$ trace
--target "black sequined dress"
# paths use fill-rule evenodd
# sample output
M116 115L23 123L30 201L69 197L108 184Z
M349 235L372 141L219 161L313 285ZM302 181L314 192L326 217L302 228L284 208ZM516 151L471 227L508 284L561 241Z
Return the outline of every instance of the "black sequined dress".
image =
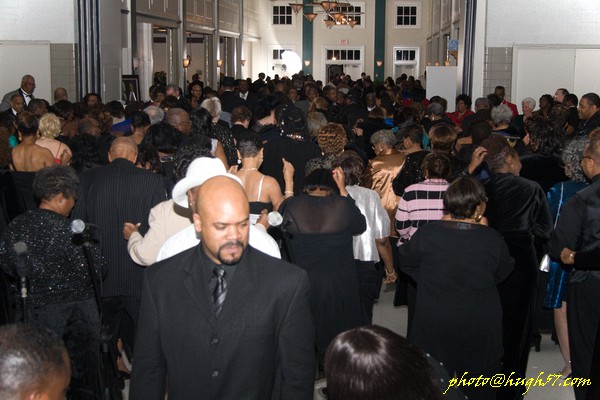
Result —
M9 224L0 243L0 266L4 272L15 279L13 283L15 304L19 304L16 288L17 283L16 260L13 245L22 240L27 246L30 269L29 276L28 321L54 330L64 341L72 363L72 378L68 398L77 399L93 399L99 394L98 369L100 321L94 296L92 283L82 248L74 243L68 219L52 211L41 209L35 209L18 216ZM93 253L99 254L99 250L92 246ZM100 269L101 263L96 261L96 268ZM23 312L18 309L18 315Z

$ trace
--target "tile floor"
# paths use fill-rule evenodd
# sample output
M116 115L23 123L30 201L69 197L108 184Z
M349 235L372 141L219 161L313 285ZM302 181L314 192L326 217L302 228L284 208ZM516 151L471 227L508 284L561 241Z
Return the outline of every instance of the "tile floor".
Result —
M559 349L550 338L550 335L542 335L541 351L537 354L532 347L530 355L527 376L535 378L542 372L544 372L544 377L562 370L564 363ZM406 307L393 307L392 303L394 294L393 290L384 288L381 294L380 300L374 309L374 323L380 325L384 326L402 335L406 335L406 329L407 311ZM559 387L559 384L563 381L557 380L553 388L549 384L544 387L531 387L524 399L527 400L574 400L574 396L572 388L568 387Z
M394 293L391 287L389 288L384 287L382 291L379 303L374 307L374 323L388 328L404 336L406 335L406 329L407 311L406 307L395 307L392 305ZM538 354L532 349L530 354L527 377L537 377L540 372L544 372L544 376L559 371L563 368L563 362L559 347L552 342L549 335L543 335L541 346L541 350ZM558 387L561 381L557 381L554 387L549 386L541 387L531 387L526 395L524 400L574 400L572 388L566 387ZM126 382L126 387L124 391L124 400L128 400L128 392L129 382ZM324 398L315 394L315 400L320 400Z

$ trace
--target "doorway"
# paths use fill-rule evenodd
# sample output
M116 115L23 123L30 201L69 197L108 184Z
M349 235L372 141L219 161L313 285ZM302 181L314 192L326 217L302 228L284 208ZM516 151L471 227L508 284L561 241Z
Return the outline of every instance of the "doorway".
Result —
M326 67L326 78L328 83L330 81L330 77L340 75L344 73L344 68L343 64L327 64Z
M399 78L402 74L406 74L408 76L414 76L416 80L418 78L416 74L416 64L395 64L394 79Z

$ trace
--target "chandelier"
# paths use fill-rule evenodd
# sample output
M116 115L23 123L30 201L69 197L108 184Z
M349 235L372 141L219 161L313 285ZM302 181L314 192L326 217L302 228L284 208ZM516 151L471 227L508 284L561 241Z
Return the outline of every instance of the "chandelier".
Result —
M347 25L353 28L359 21L356 20L356 16L363 13L354 11L354 7L348 1L342 0L335 0L333 1L315 1L311 3L289 3L289 5L296 14L302 11L305 18L311 23L320 13L326 17L322 20L330 30L333 26L340 25Z

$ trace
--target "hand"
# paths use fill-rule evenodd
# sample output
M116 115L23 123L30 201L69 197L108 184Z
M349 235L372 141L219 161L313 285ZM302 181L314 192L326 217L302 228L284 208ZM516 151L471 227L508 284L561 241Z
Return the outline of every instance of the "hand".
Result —
M293 182L293 178L295 170L292 164L289 162L284 158L282 158L283 166L283 171L284 181L288 181Z
M390 284L396 282L398 278L397 274L395 270L392 270L392 273L388 273L388 271L386 267L385 272L386 276L385 277L384 283L386 284Z
M68 149L64 149L60 156L60 164L63 165L69 165L72 155L66 150Z
M468 172L471 174L482 163L485 158L487 154L487 150L483 147L477 147L473 152L471 159L471 161L468 167Z
M574 251L566 247L562 249L560 256L562 262L566 265L570 265L574 264L574 257L575 253Z
M523 137L522 141L525 146L529 146L529 145L531 141L529 133L528 133Z
M138 232L138 230L141 225L141 223L133 224L134 223L125 222L123 228L123 235L125 240L129 240L129 239L133 232Z
M364 133L364 131L363 129L356 126L352 129L352 132L358 137L362 137Z
M268 211L267 209L263 209L260 214L259 218L257 220L256 224L259 224L263 225L267 230L270 226L270 225L268 221Z
M345 176L344 171L340 168L342 167L338 167L332 170L332 174L333 178L337 185L340 191L340 195L347 196L348 192L346 191L345 184Z

